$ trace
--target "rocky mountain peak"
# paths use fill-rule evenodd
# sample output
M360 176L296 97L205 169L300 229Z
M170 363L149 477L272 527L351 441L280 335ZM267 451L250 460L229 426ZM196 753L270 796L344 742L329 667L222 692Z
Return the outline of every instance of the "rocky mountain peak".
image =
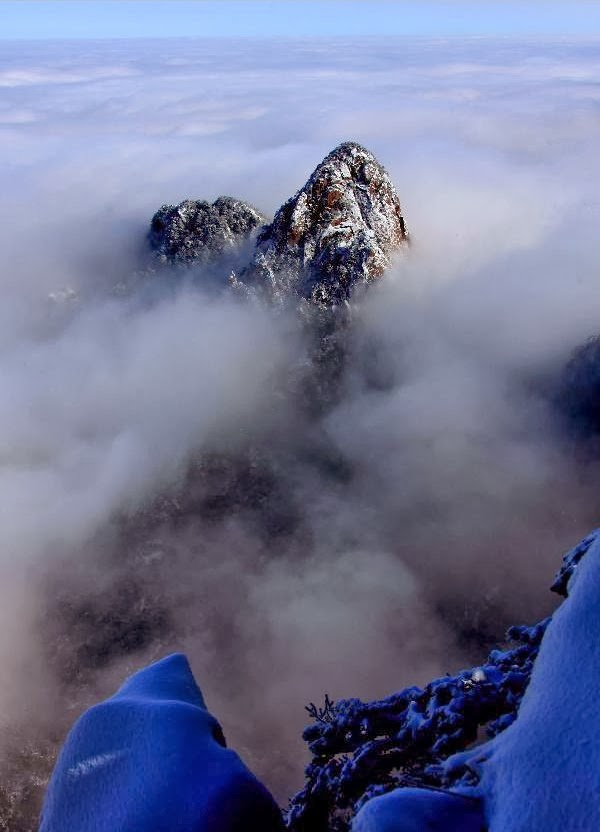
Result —
M257 292L276 299L302 298L324 306L335 306L347 300L356 286L377 280L390 264L393 253L408 245L408 237L397 193L386 171L370 152L356 142L345 142L336 147L316 168L304 186L278 210L270 225L260 212L243 201L222 196L213 203L197 200L186 200L176 206L164 205L154 215L148 237L155 259L162 263L178 266L217 266L221 273L230 275L230 286L243 291ZM243 244L252 246L252 237L260 227L253 252Z
M294 294L327 305L339 303L347 299L356 284L370 282L381 276L389 264L392 253L408 244L408 237L397 193L386 171L368 150L355 142L345 142L333 150L318 166L303 187L279 209L272 222L259 233L252 265L241 274L242 281L266 285L276 297Z

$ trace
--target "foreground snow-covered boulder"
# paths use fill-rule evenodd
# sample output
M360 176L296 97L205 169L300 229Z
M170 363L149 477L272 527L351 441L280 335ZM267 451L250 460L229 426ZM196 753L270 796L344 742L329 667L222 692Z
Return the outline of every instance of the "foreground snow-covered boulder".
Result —
M40 832L240 832L244 831L277 832L283 827L280 811L269 793L250 772L235 752L226 748L220 725L208 712L185 657L180 654L174 654L136 673L111 698L87 711L70 732L59 758L49 786L43 810Z

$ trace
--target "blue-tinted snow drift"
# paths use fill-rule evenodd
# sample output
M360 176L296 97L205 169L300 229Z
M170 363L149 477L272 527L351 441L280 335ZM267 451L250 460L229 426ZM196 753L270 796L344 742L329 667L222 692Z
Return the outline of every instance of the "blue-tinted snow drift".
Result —
M249 771L235 752L226 748L220 725L208 712L185 657L180 654L174 654L138 672L127 681L113 697L87 711L73 728L60 755L46 796L40 832L238 832L256 829L262 832L275 832L283 827L279 809L267 791Z

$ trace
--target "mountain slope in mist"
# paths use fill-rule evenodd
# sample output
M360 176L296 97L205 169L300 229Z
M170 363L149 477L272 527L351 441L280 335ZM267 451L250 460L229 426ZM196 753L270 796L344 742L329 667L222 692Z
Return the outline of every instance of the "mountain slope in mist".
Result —
M234 300L243 304L253 298L257 285L261 298L289 304L290 327L297 331L297 365L286 364L286 379L272 377L282 399L280 418L295 420L297 435L288 435L289 425L270 424L267 434L259 429L235 442L227 440L210 453L198 450L182 461L177 480L132 512L122 513L116 522L115 539L109 543L120 571L116 581L109 581L112 597L108 608L96 589L85 599L70 589L52 588L54 616L48 627L58 626L68 633L68 639L57 638L51 650L57 673L71 682L118 658L171 638L177 626L161 593L145 588L148 573L170 570L172 553L162 542L197 524L226 525L238 519L264 546L313 544L306 522L307 507L300 502L290 479L308 474L345 485L353 476L341 453L330 450L318 423L339 398L352 325L350 315L334 308L341 297L337 291L343 283L345 298L354 288L380 278L393 253L408 240L396 192L383 168L366 149L348 141L329 154L298 193L278 211L273 224L265 226L257 237L253 263L263 262L268 249L270 264L284 282L272 283L252 272L253 266L242 269L240 278L248 284L223 280L223 288L235 288ZM221 198L212 204L188 201L177 207L165 206L153 217L149 238L151 248L170 265L191 268L203 279L208 265L225 276L232 250L243 248L262 215L237 200ZM312 287L308 295L317 302L314 307L301 307L297 316L296 302L306 294L298 282L303 274ZM150 578L150 586L164 586L164 580ZM241 285L249 291L239 298ZM266 295L259 283L269 284Z

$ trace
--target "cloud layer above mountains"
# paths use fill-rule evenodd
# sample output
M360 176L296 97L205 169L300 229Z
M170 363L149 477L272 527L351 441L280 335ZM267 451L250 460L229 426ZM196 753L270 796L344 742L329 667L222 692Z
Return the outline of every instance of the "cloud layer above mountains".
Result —
M65 556L76 557L85 593L102 570L96 543L117 515L134 513L180 478L191 452L232 450L271 436L306 537L266 542L239 522L189 527L168 542L175 554L169 579L178 642L155 645L156 650L183 646L231 737L280 793L299 779L296 738L304 703L323 694L373 696L451 669L476 651L468 634L496 636L513 616L526 621L549 610L546 588L562 550L596 522L597 466L574 458L552 418L546 392L573 347L598 331L600 316L597 244L599 219L600 59L596 42L369 40L268 42L244 40L5 44L0 57L0 248L3 252L0 352L2 434L0 564L5 596L0 598L0 655L13 681L2 686L0 704L5 714L23 716L23 674L38 666L43 700L54 683L45 669L38 620L46 582ZM232 194L272 215L334 146L347 138L363 143L385 164L398 190L414 247L355 310L349 369L339 404L312 426L292 411L285 380L304 359L306 347L294 317L204 294L200 281L177 288L158 281L150 299L114 292L138 266L150 217L161 204ZM349 481L329 477L319 465L297 462L296 448L311 437L354 471ZM219 608L212 619L198 601ZM193 588L184 604L180 587Z

